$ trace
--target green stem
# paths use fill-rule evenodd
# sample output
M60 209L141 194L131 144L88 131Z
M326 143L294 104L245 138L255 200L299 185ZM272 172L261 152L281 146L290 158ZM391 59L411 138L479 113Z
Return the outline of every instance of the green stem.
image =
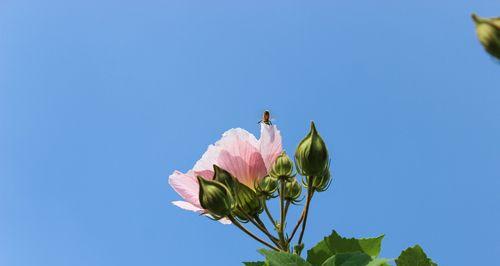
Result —
M280 193L280 224L278 232L279 237L281 245L282 250L288 250L287 243L285 239L284 233L285 227L285 210L284 201L286 184L284 180L280 180L280 186L281 184Z
M272 216L272 215L269 210L267 206L267 204L265 198L262 199L263 203L264 209L269 219L270 220L274 227L276 227L276 222Z
M290 236L288 240L288 243L290 243L295 235L304 218L304 212L305 208L302 213L301 214L301 215Z
M311 176L309 177L308 188L308 195L304 211L304 217L301 231L298 242L299 247L302 243L302 241L306 226L308 216L309 208L310 203L314 193L314 188L313 190L312 185L313 177ZM297 254L300 255L300 254L301 253Z
M255 240L276 251L280 251L279 249L273 246L267 242L255 235L247 229L240 224L234 217L230 216L228 216L228 219L237 227L245 233L251 237Z
M258 216L255 217L255 219L251 217L247 214L245 212L245 215L249 221L253 224L269 238L275 245L280 246L280 244L276 238L269 232Z
M285 204L285 218L287 216L289 207L291 203L291 202L287 200Z

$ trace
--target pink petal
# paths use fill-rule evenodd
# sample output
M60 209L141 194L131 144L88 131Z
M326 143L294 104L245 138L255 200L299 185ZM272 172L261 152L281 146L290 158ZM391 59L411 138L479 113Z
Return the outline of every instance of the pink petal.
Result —
M222 137L215 145L224 149L224 148L231 147L233 143L237 140L243 142L247 142L256 148L260 147L258 141L254 135L243 129L239 128L234 128L225 132Z
M193 168L193 170L199 172L208 170L213 171L213 165L217 163L217 158L219 157L220 153L220 147L213 145L209 145L206 152L202 155L202 157L198 160Z
M200 213L203 212L203 209L196 206L188 202L184 201L173 201L172 204L178 207L183 209Z
M173 201L172 204L183 209L199 213L203 213L204 209L197 207L190 203L185 201ZM226 218L223 218L217 221L221 222L219 223L226 224L231 224L231 222L230 220ZM208 214L203 214L205 215L210 217L210 215Z
M231 224L233 223L228 219L227 218L223 218L219 220L219 222L226 225Z
M218 161L218 165L232 174L242 183L250 187L254 187L254 180L266 176L267 172L264 162L260 153L257 148L256 148L248 142L240 139L234 139L234 143L225 147L221 152Z
M201 209L199 202L199 189L198 182L193 171L189 171L186 175L178 171L174 171L174 172L169 178L169 183L172 187L184 200L193 205Z
M235 128L225 132L220 140L215 143L215 145L210 145L199 161L195 165L193 169L195 173L209 179L213 176L213 165L215 164L230 172L242 182L248 186L253 187L253 183L255 179L265 176L267 172L265 165L259 150L259 143L255 136L243 129L239 128Z
M259 148L259 144L257 140L254 135L243 129L239 128L234 128L225 132L222 136L222 138L213 145L209 145L206 152L202 156L196 163L192 170L198 172L207 171L205 170L213 171L213 165L218 163L218 159L222 150L226 150L232 147L235 143L244 142L248 143L257 149Z
M281 154L282 150L282 140L280 132L275 125L268 125L261 122L261 135L259 140L259 144L260 152L262 155L263 160L268 171L269 171L277 157Z

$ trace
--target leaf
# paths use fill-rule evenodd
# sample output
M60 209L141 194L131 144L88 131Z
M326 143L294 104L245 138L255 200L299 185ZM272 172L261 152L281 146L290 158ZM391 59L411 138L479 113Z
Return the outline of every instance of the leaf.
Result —
M370 256L364 253L360 252L352 252L350 253L340 253L333 256L326 260L322 265L323 266L366 266L372 259Z
M282 252L278 252L269 250L262 249L258 251L266 257L266 266L310 266L312 265L299 256L295 254L286 253Z
M381 243L384 235L374 238L363 238L359 239L353 238L345 238L341 236L334 230L331 235L325 238L308 251L307 261L314 265L320 265L329 258L334 255L340 253L349 253L358 251L366 254L370 256L375 257L379 255L381 248Z
M419 245L415 245L415 246L408 248L402 252L398 258L396 260L396 265L399 266L437 266L431 259L427 257L427 256L423 250Z
M391 265L387 262L390 260L383 258L376 258L371 261L371 262L366 265L369 266L389 266Z
M265 262L244 262L242 263L246 266L265 266Z

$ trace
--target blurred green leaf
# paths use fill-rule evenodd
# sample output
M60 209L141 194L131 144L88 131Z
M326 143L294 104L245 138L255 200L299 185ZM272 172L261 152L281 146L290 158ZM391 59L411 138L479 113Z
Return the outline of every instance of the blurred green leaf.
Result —
M265 266L265 262L244 262L242 263L246 266Z
M372 260L370 256L364 253L360 252L353 252L349 253L343 253L337 254L331 257L325 261L322 265L323 266L366 266Z
M398 258L396 260L396 265L399 266L437 266L436 262L435 264L430 258L429 259L423 250L419 245L415 245L415 246L408 248L402 252Z
M359 239L353 238L345 238L341 236L334 230L331 235L325 238L308 251L307 261L314 265L322 265L326 260L334 255L341 253L361 252L366 254L372 257L375 257L379 255L381 248L381 243L384 235L374 238L363 238Z
M266 264L264 265L271 266L310 266L312 265L299 256L295 254L286 253L282 252L278 252L269 250L262 249L258 251L266 257Z
M383 258L376 258L374 259L367 264L367 266L389 266L391 265L387 262L390 260Z

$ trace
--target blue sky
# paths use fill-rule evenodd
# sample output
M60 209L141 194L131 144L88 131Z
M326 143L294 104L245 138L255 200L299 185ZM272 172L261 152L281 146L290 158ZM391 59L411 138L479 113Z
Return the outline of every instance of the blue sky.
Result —
M18 266L159 265L237 265L242 260L257 260L259 245L230 226L224 226L172 206L170 202L179 198L166 182L172 170L188 171L209 145L227 129L240 126L256 134L261 110L271 109L283 134L285 149L292 152L306 131L310 120L315 120L333 155L334 181L330 190L315 197L305 239L309 247L333 229L347 236L373 236L386 233L382 255L395 258L403 248L418 243L441 265L491 265L500 252L500 66L485 54L475 38L470 12L486 16L500 15L500 3L492 0L464 1L175 1L55 1L4 0L0 5L0 265Z

